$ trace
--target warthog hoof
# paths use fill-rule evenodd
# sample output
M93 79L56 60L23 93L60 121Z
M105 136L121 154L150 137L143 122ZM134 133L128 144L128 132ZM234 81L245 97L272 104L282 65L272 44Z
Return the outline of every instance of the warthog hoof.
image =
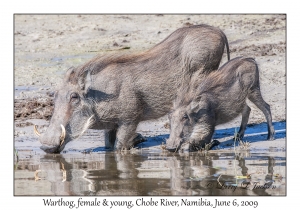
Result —
M213 140L209 145L210 146L209 150L213 149L213 147L217 146L221 143L217 140Z
M196 151L203 150L207 151L210 150L214 147L220 144L221 143L217 140L213 140L209 143L204 145L194 144L193 144L191 148L192 148L192 151Z
M135 145L139 144L143 142L146 142L148 140L139 133L136 133L136 136L133 141L133 146L137 146Z

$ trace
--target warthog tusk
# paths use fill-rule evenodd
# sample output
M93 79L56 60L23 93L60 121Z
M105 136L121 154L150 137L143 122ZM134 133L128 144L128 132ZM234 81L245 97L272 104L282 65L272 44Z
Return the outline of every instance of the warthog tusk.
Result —
M62 168L61 170L63 174L63 178L62 182L65 182L67 178L66 169L65 171L64 164L61 162L60 161Z
M38 138L41 134L38 132L37 127L38 126L34 125L34 132L36 136L37 134Z
M42 179L38 177L38 173L42 171L40 170L36 170L34 174L35 180L36 181L40 180Z
M64 127L62 124L60 125L62 129L62 133L60 137L60 141L61 139L60 147L63 143L66 135L66 132Z

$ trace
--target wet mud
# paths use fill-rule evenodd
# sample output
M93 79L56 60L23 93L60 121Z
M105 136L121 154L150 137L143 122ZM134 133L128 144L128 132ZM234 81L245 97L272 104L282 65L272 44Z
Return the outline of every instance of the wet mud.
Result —
M16 99L14 102L14 118L15 120L19 120L38 119L50 120L53 112L54 106L53 97L43 98L38 98L34 97L36 98L24 99ZM15 125L18 127L23 127L29 124L27 123L20 123Z

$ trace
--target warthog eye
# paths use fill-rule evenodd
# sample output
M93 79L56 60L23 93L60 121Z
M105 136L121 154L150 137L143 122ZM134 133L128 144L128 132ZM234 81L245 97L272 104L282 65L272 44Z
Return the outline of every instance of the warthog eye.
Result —
M182 120L184 120L188 119L188 115L186 114L184 114L182 118Z
M71 102L75 102L75 103L79 101L80 98L78 94L76 93L72 93L70 96L70 100Z

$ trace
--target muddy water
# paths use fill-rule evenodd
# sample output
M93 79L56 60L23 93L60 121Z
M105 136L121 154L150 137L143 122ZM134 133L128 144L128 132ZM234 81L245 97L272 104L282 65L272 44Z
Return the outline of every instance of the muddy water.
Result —
M286 195L286 157L280 153L242 153L238 154L232 153L192 153L188 154L158 153L152 153L139 150L134 153L125 152L121 153L105 152L86 154L40 155L35 155L24 158L15 163L14 184L14 195L81 195L139 195L144 196L167 195L220 195L224 196L233 195L235 196L240 195L248 196L261 195Z

